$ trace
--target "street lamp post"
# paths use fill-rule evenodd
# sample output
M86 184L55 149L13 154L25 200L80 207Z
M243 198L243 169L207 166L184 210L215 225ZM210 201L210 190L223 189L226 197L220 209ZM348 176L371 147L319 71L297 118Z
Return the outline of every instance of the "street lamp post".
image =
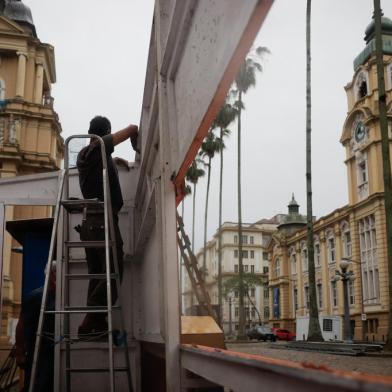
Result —
M348 281L354 281L355 277L352 271L347 271L350 264L350 261L346 259L342 259L339 264L340 270L335 270L335 277L332 279L335 281L341 280L343 283L343 288L344 310L344 327L343 329L344 341L351 343L353 342L351 334L350 321L349 305L348 290Z

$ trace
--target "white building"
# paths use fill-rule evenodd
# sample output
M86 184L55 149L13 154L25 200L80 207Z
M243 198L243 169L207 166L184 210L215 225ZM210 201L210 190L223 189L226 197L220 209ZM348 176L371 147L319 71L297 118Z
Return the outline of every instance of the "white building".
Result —
M245 296L245 312L248 327L253 324L259 322L259 314L262 322L267 322L269 318L268 260L268 254L264 248L271 238L282 217L278 215L270 219L263 219L252 224L243 223L243 258L244 272L254 273L265 278L266 284L250 290L249 295L251 301ZM239 266L238 255L238 223L226 222L221 226L222 240L222 275L224 280L233 276L238 273ZM218 307L218 230L206 245L206 266L207 270L206 283L213 306ZM233 292L223 297L223 327L226 334L234 334L238 327L238 292ZM197 313L197 300L191 294L191 284L185 272L183 296L185 314ZM199 266L203 266L203 247L196 255Z

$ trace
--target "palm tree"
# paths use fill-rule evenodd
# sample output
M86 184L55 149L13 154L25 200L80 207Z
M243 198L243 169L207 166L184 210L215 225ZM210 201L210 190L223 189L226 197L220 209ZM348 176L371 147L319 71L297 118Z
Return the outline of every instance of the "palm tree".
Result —
M311 0L307 0L306 27L306 113L306 180L307 202L307 244L309 283L309 318L308 341L323 341L319 320L316 288L315 273L314 250L313 220L312 203L312 191L311 148L311 61Z
M206 196L205 205L204 228L204 236L203 259L203 265L204 277L207 270L206 261L207 230L208 206L210 185L211 167L211 162L216 153L220 151L223 147L223 140L216 137L212 130L210 130L207 135L202 144L199 154L203 157L207 158L207 164L206 162L207 170L207 181Z
M233 91L237 97L237 100L234 105L237 111L238 139L238 169L238 190L238 242L239 264L239 325L238 336L240 339L245 337L245 324L244 301L244 293L245 295L243 280L243 258L242 249L243 245L242 226L242 213L241 190L241 130L242 110L244 110L243 98L243 94L246 94L249 88L256 85L256 73L262 71L262 66L258 61L262 56L263 54L268 52L268 49L264 47L258 47L254 52L247 56L238 73L235 79L236 90Z
M219 214L218 237L218 301L219 313L218 318L220 326L222 327L222 317L223 319L222 310L223 303L222 280L222 235L221 231L222 221L222 206L223 184L223 151L225 146L223 141L224 137L230 135L230 130L227 128L231 122L233 122L237 114L237 110L233 105L228 102L226 102L221 108L216 117L214 123L214 127L220 128L220 138L222 142L222 147L220 151L220 174L219 197Z
M192 162L192 163L190 167L188 168L186 176L187 181L191 182L193 185L193 199L192 222L192 252L194 252L195 227L195 221L196 199L196 188L199 178L205 175L205 171L198 166L198 165L200 161L201 160L197 159Z

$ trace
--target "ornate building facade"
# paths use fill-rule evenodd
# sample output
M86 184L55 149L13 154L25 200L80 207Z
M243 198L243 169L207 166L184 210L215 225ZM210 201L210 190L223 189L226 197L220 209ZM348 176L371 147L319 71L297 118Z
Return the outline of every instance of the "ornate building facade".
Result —
M387 258L382 159L378 104L377 70L375 56L374 21L367 28L365 34L366 47L354 61L354 76L345 88L348 101L348 111L340 141L345 149L349 197L348 204L315 221L314 229L317 300L321 319L331 320L331 322L321 322L321 329L327 333L331 327L333 318L343 316L343 289L342 282L336 279L335 271L339 269L339 262L343 257L351 260L349 269L354 273L355 279L349 282L348 293L352 331L355 339L365 339L371 341L385 341L388 327L388 309L389 303ZM271 318L270 322L272 326L296 330L299 318L307 318L309 305L308 266L306 243L306 231L303 227L288 224L279 226L268 247L270 262L270 277L269 275ZM392 139L392 21L384 17L382 23L383 39L384 67L387 95L389 135Z
M57 115L53 108L53 99L51 95L52 84L56 82L56 75L54 49L51 45L43 43L38 39L30 10L21 0L2 0L0 4L0 177L5 177L44 172L59 169L63 155L63 141L61 137L61 126ZM3 259L3 276L1 341L4 345L9 343L11 331L19 314L21 291L21 274L22 264L21 255L11 250L19 246L7 233L4 240ZM5 210L7 220L49 216L51 207L10 207Z

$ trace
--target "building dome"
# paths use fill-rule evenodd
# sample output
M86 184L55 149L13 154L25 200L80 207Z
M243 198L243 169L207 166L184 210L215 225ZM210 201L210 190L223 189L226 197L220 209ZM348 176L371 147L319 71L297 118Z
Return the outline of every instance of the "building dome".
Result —
M392 20L386 17L382 17L381 22L381 26L382 34L391 35L392 35ZM374 37L375 31L375 23L374 18L369 25L367 27L365 31L365 40L367 43Z
M24 4L21 0L6 0L2 3L4 3L3 16L21 25L30 29L34 36L36 36L36 33L31 11L29 7Z

